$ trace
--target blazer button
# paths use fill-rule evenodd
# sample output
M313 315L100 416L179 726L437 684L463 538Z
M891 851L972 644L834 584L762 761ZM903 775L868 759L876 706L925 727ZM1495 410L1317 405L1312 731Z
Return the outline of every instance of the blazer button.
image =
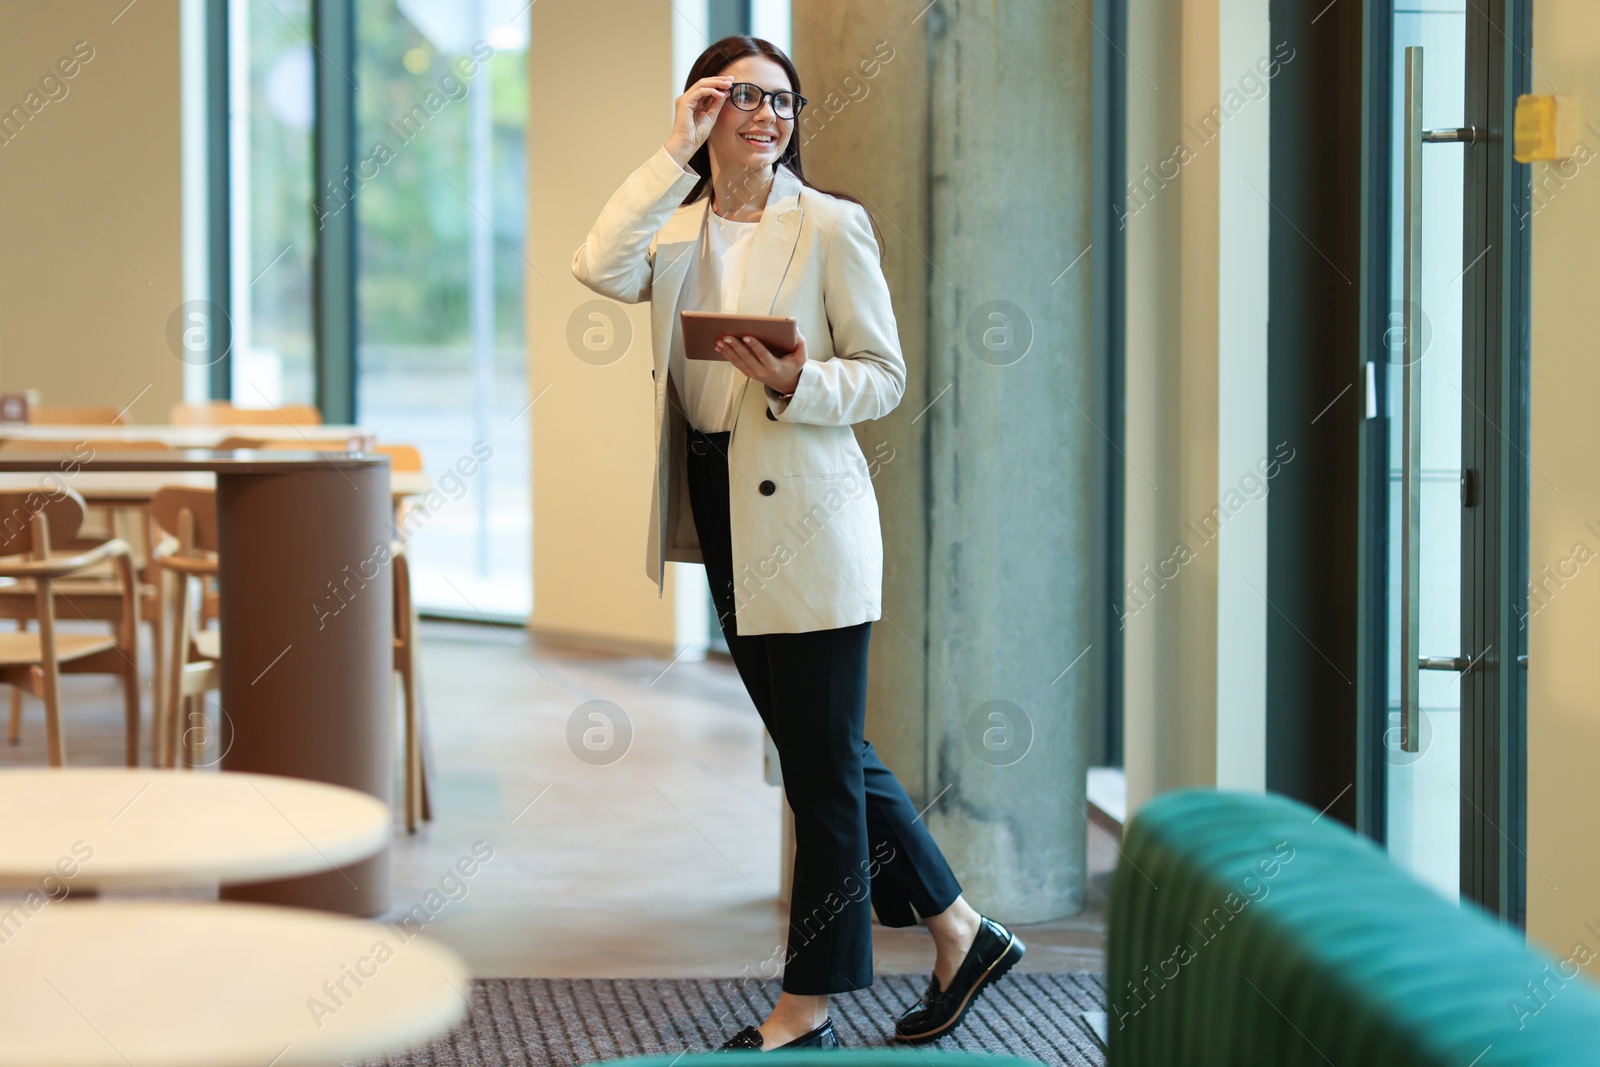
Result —
M652 368L651 375L652 379L655 380L656 378L656 371Z
M770 421L778 421L776 416L773 413L769 407L764 409L767 419Z
M770 480L763 480L758 487L760 493L765 496L770 496L774 494L776 490L776 486L774 482Z

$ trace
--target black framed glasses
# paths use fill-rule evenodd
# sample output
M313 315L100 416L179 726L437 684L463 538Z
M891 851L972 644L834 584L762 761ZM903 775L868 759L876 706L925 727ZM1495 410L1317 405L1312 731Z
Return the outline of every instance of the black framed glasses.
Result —
M755 83L732 83L729 89L728 100L738 109L749 112L758 111L768 96L772 99L774 113L781 119L794 120L808 101L800 94L789 91L766 91Z

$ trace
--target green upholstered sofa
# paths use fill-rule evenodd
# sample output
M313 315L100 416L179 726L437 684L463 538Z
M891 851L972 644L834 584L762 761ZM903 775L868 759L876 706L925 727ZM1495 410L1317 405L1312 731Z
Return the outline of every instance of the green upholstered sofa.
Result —
M1109 1065L1115 1067L1331 1065L1335 1067L1553 1065L1600 1064L1600 993L1577 968L1600 953L1600 925L1582 932L1561 959L1536 951L1471 904L1458 907L1404 873L1375 846L1319 812L1281 797L1196 790L1162 795L1145 806L1127 830L1111 896L1108 978Z

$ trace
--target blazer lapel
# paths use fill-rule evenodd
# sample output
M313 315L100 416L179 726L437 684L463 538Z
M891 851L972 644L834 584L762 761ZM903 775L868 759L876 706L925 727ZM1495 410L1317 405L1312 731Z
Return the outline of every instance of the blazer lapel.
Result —
M676 211L657 234L656 265L652 299L659 299L662 294L671 296L667 302L674 308L674 316L693 250L698 242L710 200L703 198Z
M753 239L736 308L737 314L768 315L773 313L777 297L793 258L803 217L799 196L802 184L789 168L780 165L775 168L773 185ZM746 378L734 411L732 429L736 429L754 380Z
M653 347L652 355L656 381L658 408L665 402L669 355L677 323L677 314L682 288L707 208L707 202L703 200L679 207L657 234L650 308L652 333L665 341Z
M741 314L770 315L796 249L803 212L799 202L802 183L785 165L775 168L773 185L754 236L736 309Z

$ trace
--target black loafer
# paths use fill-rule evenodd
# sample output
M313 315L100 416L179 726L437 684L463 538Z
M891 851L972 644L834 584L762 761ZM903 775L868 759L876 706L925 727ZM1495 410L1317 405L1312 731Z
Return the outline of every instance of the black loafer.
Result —
M808 1048L836 1049L840 1046L830 1018L817 1027L794 1039L767 1051ZM718 1051L743 1050L762 1050L764 1038L756 1026L748 1026L719 1047Z
M1025 945L1002 924L986 917L980 917L980 926L974 941L947 990L941 990L938 977L932 976L920 1002L901 1016L896 1024L894 1039L901 1042L920 1043L934 1040L952 1031L983 988L1005 974L1025 953Z

